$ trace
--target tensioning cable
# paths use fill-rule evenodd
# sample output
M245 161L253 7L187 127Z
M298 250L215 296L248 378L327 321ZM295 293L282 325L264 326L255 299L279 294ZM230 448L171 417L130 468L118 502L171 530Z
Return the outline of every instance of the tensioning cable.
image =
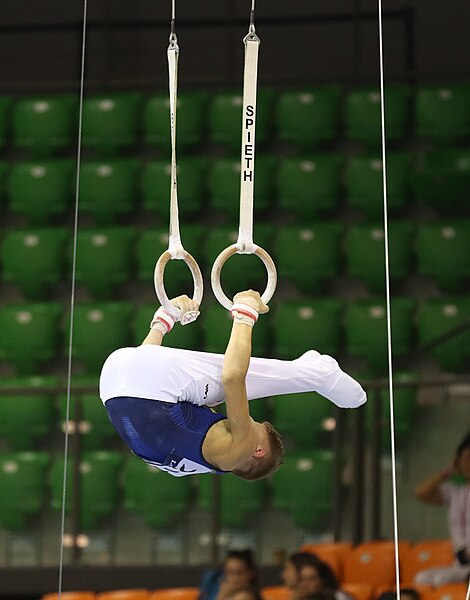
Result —
M255 7L255 0L252 0L249 30L243 41L245 49L242 122L241 163L240 205L240 217L238 238L236 242L222 251L216 259L212 268L211 277L211 282L214 294L219 302L227 309L231 309L232 303L222 290L220 278L223 265L233 254L255 254L262 260L266 268L268 277L267 286L261 298L266 305L273 295L277 285L277 274L275 265L271 257L265 250L253 243L253 217L255 165L255 136L257 101L257 89L258 59L260 40L256 33L254 21Z
M395 568L397 600L400 600L399 543L397 497L396 464L394 406L393 371L392 346L391 307L390 276L389 249L388 214L387 181L386 142L384 81L383 36L382 0L378 0L379 57L380 68L381 130L381 139L382 155L384 230L384 240L386 307L387 337L388 367L388 372L390 407L390 428L391 450L392 481L393 515L394 548L395 554Z
M181 315L180 310L171 304L165 290L164 281L165 268L168 262L175 259L184 261L190 269L193 278L194 288L193 298L200 306L203 295L203 280L200 268L194 258L183 247L180 235L177 184L176 135L177 89L177 84L179 49L175 28L175 0L172 0L172 7L171 30L169 40L169 46L167 52L169 76L170 124L171 146L171 174L170 205L169 248L161 255L156 264L154 272L154 283L157 296L161 304L173 317L184 325L193 321L197 318L199 312L189 312Z
M64 447L64 461L62 491L62 499L60 529L59 571L58 582L58 595L60 600L62 593L65 539L65 521L67 486L67 470L69 439L70 411L72 367L72 357L75 307L76 269L78 225L81 159L84 86L86 43L87 17L88 0L83 0L83 21L81 51L78 126L75 196L74 209L73 238L72 269L71 278L69 335L68 353L67 382Z

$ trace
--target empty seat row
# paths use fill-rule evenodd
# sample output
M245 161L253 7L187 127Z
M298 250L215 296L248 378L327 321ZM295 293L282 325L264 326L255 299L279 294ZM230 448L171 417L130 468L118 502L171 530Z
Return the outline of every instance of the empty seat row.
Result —
M59 595L56 591L42 595L40 600L198 600L200 593L199 587L194 586L182 587L161 588L153 590L142 588L120 589L107 590L100 592L96 592L85 590L63 592Z
M262 143L272 138L292 143L301 148L311 149L326 141L334 140L340 135L372 145L380 144L381 128L380 90L375 86L354 88L347 91L336 84L280 90L259 88L257 107L257 142ZM89 94L84 98L82 138L82 145L108 153L142 142L168 150L170 142L168 93L164 92L147 95L139 92ZM415 90L406 85L390 85L385 87L385 111L388 139L392 141L404 139L411 131L412 117L416 122L415 133L442 142L452 142L470 134L470 84L419 85ZM0 140L2 147L9 140L10 130L14 146L44 153L71 147L75 140L78 127L78 96L64 94L14 98L0 97ZM202 144L207 138L208 128L212 141L237 151L240 147L242 108L241 89L211 93L203 91L180 91L177 112L177 139L181 148Z
M372 217L381 217L384 211L382 158L377 154L360 155L348 158L338 153L325 153L289 157L261 154L256 157L254 207L257 213L270 214L276 208L302 218L310 218L335 211L344 203L351 209ZM167 160L144 160L126 157L106 160L83 160L80 167L79 200L80 211L90 215L99 223L113 223L140 211L146 211L167 221L169 212L170 164ZM403 211L414 205L429 207L443 214L460 214L466 212L466 202L470 192L470 150L453 148L417 154L390 151L387 158L387 210L392 213ZM12 214L22 214L32 223L47 223L72 212L76 189L76 165L70 158L6 163L0 163L0 201ZM180 211L183 216L196 216L207 209L215 210L235 220L239 217L240 161L233 159L208 160L202 157L189 157L178 160L178 194Z
M86 530L95 529L103 524L103 520L112 515L123 501L124 507L139 514L148 526L159 529L171 527L194 503L195 488L198 505L203 509L211 510L214 478L210 476L194 478L174 478L134 457L115 451L90 451L84 453L80 466L81 527ZM273 478L272 493L266 481L248 482L235 477L224 477L221 483L222 522L225 527L241 528L252 522L270 500L277 508L293 516L297 525L308 528L320 523L331 511L333 466L333 453L326 451L304 451L290 454L283 467ZM20 452L0 454L0 481L2 492L0 499L0 526L12 530L27 530L29 519L39 514L46 506L48 490L51 494L50 506L58 511L62 509L64 456L54 457L45 452ZM66 510L69 515L72 509L74 477L72 456L68 456L67 471L67 488ZM297 484L302 479L305 490L301 497L297 493ZM162 510L154 510L157 505Z
M384 298L356 300L345 304L341 299L324 299L288 301L272 307L272 316L259 321L253 339L253 355L292 359L314 347L321 352L335 356L344 352L350 356L362 358L368 368L386 373L387 357L387 312ZM469 297L449 297L429 300L419 303L407 297L392 298L391 310L393 353L399 369L399 359L403 361L422 347L437 360L444 370L461 371L468 368L470 331L468 327L470 312ZM0 359L10 362L20 374L36 373L40 367L61 355L60 348L64 346L62 338L68 336L69 328L62 323L68 319L61 303L10 304L0 307ZM130 303L113 301L104 303L78 302L74 306L73 357L91 373L99 372L105 357L116 348L140 343L147 334L150 321L155 309L155 304L144 304L137 307ZM171 334L171 346L224 353L232 322L227 311L217 304L203 306L201 318L189 327L175 327Z
M310 226L285 226L276 231L273 226L262 224L255 228L254 240L272 255L281 278L294 284L303 294L325 293L327 284L340 276L348 275L361 281L373 292L383 292L385 288L385 238L383 225L371 223L345 225L341 223L324 221ZM152 282L155 265L159 257L168 247L168 231L160 227L146 230L126 226L79 229L76 242L76 279L97 299L114 298L119 292L119 287L134 281ZM391 281L399 283L414 275L429 277L445 292L465 291L470 277L470 219L456 219L428 223L393 220L388 223L388 256ZM26 229L7 230L0 243L0 281L12 283L29 299L46 299L57 285L71 277L73 253L73 232L63 227L43 227ZM204 272L209 272L215 259L223 249L236 242L238 230L226 227L213 227L206 233L202 226L188 225L181 228L181 238L184 246L195 258ZM261 289L265 284L266 275L264 266L256 256L238 255L227 262L222 272L223 287L233 296L237 291L251 287ZM164 282L171 297L187 292L192 280L187 265L175 259L167 268Z

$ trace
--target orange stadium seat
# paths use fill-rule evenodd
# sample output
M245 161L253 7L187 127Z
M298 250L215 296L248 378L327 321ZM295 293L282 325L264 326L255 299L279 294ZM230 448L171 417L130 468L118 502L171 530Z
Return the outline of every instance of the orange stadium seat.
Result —
M465 583L458 583L456 584L448 584L440 586L434 589L430 597L434 600L465 600L467 596L468 589L468 585Z
M48 593L42 596L40 600L96 600L96 596L95 592L91 591L67 591L60 594L57 592L52 593Z
M261 589L261 593L264 600L289 600L291 596L291 592L287 586L281 585L276 585L272 586L266 586Z
M300 551L305 552L310 552L314 554L329 565L334 571L339 580L342 581L343 579L344 564L346 557L352 550L352 544L348 542L326 542L328 543L306 544L300 547Z
M344 565L344 582L351 583L368 583L373 586L380 585L393 585L395 581L395 567L394 546L393 542L382 542L378 541L361 544L355 547L346 557Z
M150 594L149 590L145 589L137 588L139 589L132 589L112 590L101 592L96 595L96 600L149 600Z
M449 540L426 540L414 545L404 552L400 561L401 565L401 580L408 583L412 583L417 572L440 565L449 565L453 563L453 553L451 544Z
M150 600L197 600L200 592L198 587L181 587L165 588L152 591L150 596Z

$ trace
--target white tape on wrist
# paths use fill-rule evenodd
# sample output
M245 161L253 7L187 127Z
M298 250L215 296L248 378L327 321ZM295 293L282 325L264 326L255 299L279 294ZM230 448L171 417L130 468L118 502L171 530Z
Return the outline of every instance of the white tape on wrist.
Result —
M240 303L234 303L231 308L230 313L233 319L238 322L244 323L253 327L256 322L257 322L259 314L255 309L250 306L246 304Z
M175 321L171 315L161 306L155 313L150 325L150 329L157 329L161 331L164 335L169 332L174 327Z

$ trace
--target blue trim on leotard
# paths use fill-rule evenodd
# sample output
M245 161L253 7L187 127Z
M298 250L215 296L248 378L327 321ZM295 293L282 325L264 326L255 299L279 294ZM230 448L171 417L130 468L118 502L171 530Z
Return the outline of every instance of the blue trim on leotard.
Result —
M188 402L173 403L132 397L110 398L105 404L110 420L121 437L133 452L147 462L159 466L178 469L178 465L182 459L187 459L211 470L216 473L223 473L205 460L202 453L202 446L208 430L216 423L227 418L204 406L198 406Z

